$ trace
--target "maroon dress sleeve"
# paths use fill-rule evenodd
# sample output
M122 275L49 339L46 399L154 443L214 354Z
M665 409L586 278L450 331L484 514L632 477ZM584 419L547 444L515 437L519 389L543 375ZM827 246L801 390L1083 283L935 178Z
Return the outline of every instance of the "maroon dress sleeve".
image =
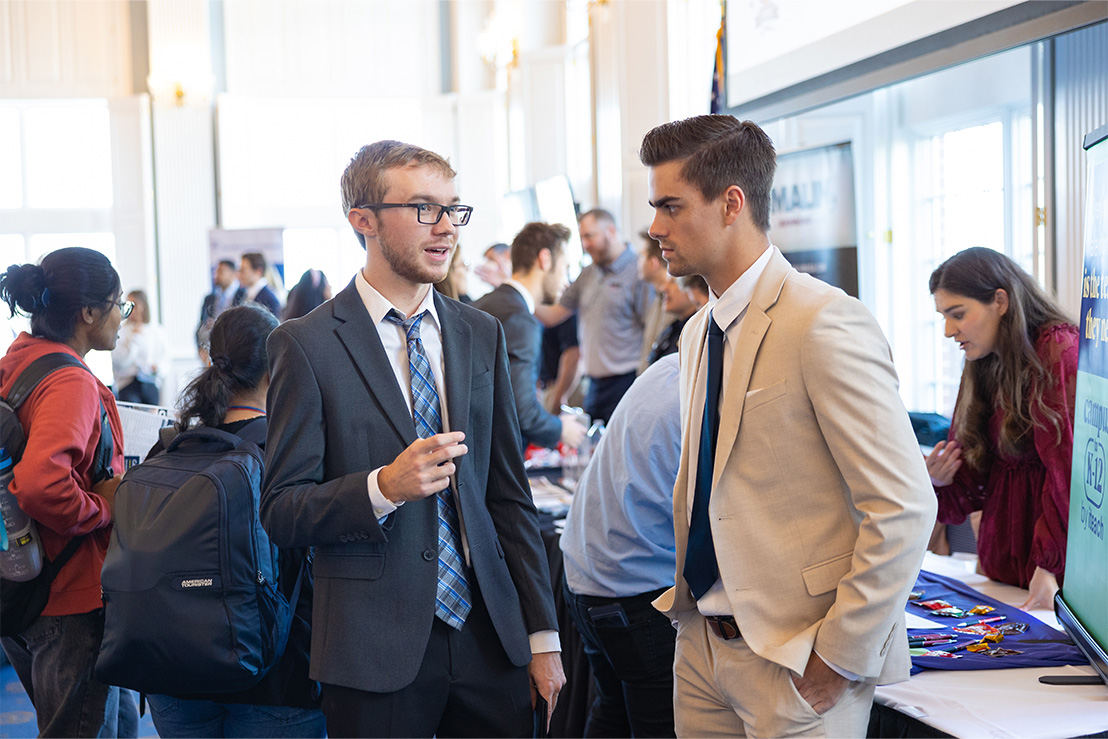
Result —
M1036 350L1054 381L1043 392L1044 404L1060 416L1060 438L1055 426L1040 419L1035 419L1034 444L1045 469L1044 481L1039 500L1033 509L1039 513L1034 525L1031 557L1035 565L1060 576L1064 569L1069 509L1075 403L1076 374L1078 365L1078 329L1071 325L1058 325L1045 330L1037 343Z
M934 487L938 501L937 521L946 524L962 524L969 514L982 509L986 496L987 471L974 470L963 460L951 484L940 487ZM947 442L957 441L954 435L957 417L955 412ZM959 400L962 393L959 389Z

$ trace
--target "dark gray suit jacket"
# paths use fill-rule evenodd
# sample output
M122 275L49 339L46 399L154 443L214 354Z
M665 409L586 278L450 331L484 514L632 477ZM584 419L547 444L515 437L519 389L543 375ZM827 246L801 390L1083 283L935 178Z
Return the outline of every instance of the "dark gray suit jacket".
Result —
M279 300L276 295L268 285L265 285L254 298L254 302L258 303L267 309L279 319L281 314L281 305Z
M542 326L531 313L523 296L512 285L502 284L475 302L474 307L481 309L499 320L505 332L511 377L520 429L524 442L552 448L560 441L562 424L559 418L545 410L539 401L536 391L542 348Z
M420 668L432 626L437 578L437 514L435 497L405 504L379 524L373 512L367 489L367 473L390 463L417 438L413 420L370 317L352 281L340 294L304 317L277 327L268 340L271 375L265 485L261 503L262 523L278 547L315 547L315 593L311 663L311 678L366 691L391 692L411 684ZM452 430L465 432L468 453L455 460L457 497L475 579L506 655L519 667L531 659L528 634L557 627L548 565L523 465L502 329L492 317L435 293L436 307L442 326L447 411Z

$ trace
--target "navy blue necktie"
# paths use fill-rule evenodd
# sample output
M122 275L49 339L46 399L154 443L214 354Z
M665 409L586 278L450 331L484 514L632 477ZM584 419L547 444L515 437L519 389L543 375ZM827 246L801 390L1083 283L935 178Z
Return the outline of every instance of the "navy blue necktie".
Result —
M694 498L683 574L694 597L699 600L709 590L719 577L709 514L709 506L719 423L719 401L722 383L723 351L724 334L710 312L708 335L708 378L699 446Z
M461 629L471 609L471 593L464 570L464 560L460 552L459 522L451 490L448 486L436 495L438 515L438 582L436 598L436 615L455 629ZM390 311L385 318L405 329L409 360L413 416L418 438L427 438L442 432L439 398L430 363L425 353L421 339L421 321L426 311L405 320L395 311Z

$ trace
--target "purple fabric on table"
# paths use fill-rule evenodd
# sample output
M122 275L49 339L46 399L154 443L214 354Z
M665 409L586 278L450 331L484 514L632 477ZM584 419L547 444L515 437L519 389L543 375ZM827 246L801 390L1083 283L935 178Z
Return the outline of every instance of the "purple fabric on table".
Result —
M909 638L914 633L948 633L959 639L954 643L933 647L936 651L981 640L979 636L958 633L953 631L955 624L998 616L1007 616L1006 621L991 625L998 626L1004 623L1025 623L1028 627L1027 632L1007 636L994 646L1020 651L1019 655L992 657L963 650L959 651L960 659L936 657L912 656L912 674L917 674L924 669L979 670L1025 667L1046 667L1089 664L1087 660L1064 632L1054 629L1015 607L1004 604L977 591L957 580L921 570L913 590L923 592L922 600L942 599L967 612L976 605L988 605L994 607L994 611L982 616L968 615L956 618L932 616L928 610L909 602L906 611L934 622L937 626L924 629L908 629Z

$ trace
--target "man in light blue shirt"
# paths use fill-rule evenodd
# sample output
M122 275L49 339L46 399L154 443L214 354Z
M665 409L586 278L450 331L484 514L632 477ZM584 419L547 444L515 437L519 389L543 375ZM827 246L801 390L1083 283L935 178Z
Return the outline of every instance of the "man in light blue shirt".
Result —
M672 695L675 633L669 619L652 607L651 601L674 584L675 560L672 495L679 464L681 440L677 354L656 361L633 383L616 408L609 425L577 487L561 541L565 567L564 597L580 632L594 677L597 697L590 709L584 736L674 736Z

